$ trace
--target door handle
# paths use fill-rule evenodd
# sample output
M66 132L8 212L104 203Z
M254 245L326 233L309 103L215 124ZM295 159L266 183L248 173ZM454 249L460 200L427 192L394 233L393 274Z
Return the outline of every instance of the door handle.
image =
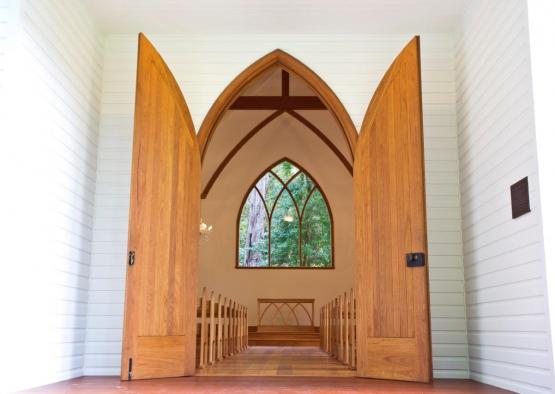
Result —
M425 266L425 254L421 252L412 252L406 254L406 261L407 267L421 267Z

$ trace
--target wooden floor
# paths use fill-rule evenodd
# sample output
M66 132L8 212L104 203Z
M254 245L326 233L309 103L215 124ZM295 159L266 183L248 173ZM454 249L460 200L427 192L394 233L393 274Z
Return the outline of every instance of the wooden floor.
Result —
M402 394L426 394L431 393L452 394L485 393L491 394L508 392L494 387L467 380L455 380L445 379L435 380L430 384L425 384L342 377L282 377L197 377L147 380L143 381L121 382L118 377L82 377L46 386L29 391L29 393L55 394L62 393L91 394L95 393L110 394L148 394L201 393L205 394L220 393L232 394L237 393L260 393L264 394L287 393L316 393L321 394L342 393Z
M47 394L62 393L90 394L97 393L115 394L172 393L265 393L269 394L280 393L365 393L380 394L399 393L416 394L439 393L445 394L480 393L507 393L507 391L468 380L435 379L432 384L424 384L356 378L353 372L317 348L287 347L251 347L246 352L233 356L217 365L201 370L195 377L145 380L129 382L121 382L118 377L82 377L34 389L26 392Z
M206 368L197 370L197 376L281 376L328 377L353 377L356 373L317 347L255 346L249 348L245 351Z

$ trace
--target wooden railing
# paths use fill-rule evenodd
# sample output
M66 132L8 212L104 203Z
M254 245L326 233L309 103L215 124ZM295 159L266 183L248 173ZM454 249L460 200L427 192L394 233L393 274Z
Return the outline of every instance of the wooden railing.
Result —
M232 355L242 351L248 346L248 331L247 308L228 298L220 295L216 297L213 290L208 297L206 288L203 288L197 311L197 368L203 368Z
M337 297L322 307L320 311L320 344L322 349L353 369L356 369L356 303L353 290L351 288L349 294L345 293Z
M259 329L267 326L271 327L282 326L305 326L314 327L314 299L298 299L278 298L280 299L258 298L258 325ZM273 313L270 318L263 319L268 315L271 310ZM309 324L300 324L303 320ZM297 324L290 324L294 321ZM296 315L298 311L301 315ZM307 320L302 319L306 316Z

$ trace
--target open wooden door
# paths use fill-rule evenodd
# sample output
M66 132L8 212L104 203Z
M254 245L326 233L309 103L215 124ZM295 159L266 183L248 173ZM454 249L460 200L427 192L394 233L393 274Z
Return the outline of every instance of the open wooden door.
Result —
M356 150L354 168L357 286L357 375L364 377L425 382L430 381L432 373L431 361L425 199L419 38L415 37L395 59L375 92L364 119Z
M200 154L194 127L184 98L174 78L161 57L144 35L139 34L139 42L132 164L127 276L121 373L122 380L193 375L195 370L197 265L200 215Z

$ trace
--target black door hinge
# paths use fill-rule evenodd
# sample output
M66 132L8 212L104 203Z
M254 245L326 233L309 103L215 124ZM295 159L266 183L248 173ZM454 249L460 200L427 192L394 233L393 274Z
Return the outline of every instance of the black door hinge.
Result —
M129 358L128 365L128 380L132 380L132 369L133 359L131 358Z
M406 254L406 261L407 267L420 267L425 266L425 254L423 253L410 253Z
M135 251L129 251L128 254L128 264L129 266L133 266L135 262Z

